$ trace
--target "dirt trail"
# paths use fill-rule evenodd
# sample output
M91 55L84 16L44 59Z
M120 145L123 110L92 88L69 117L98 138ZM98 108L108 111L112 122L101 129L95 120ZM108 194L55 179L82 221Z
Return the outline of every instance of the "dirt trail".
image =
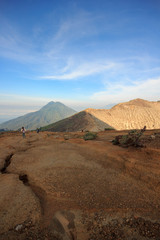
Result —
M0 163L1 170L0 179L0 239L17 239L21 240L28 239L55 239L72 240L121 239L125 240L134 239L160 239L160 222L159 222L160 210L160 131L146 131L143 141L147 147L143 148L122 148L112 145L111 141L114 137L122 132L111 131L98 133L97 139L93 141L84 141L82 137L84 133L42 133L28 132L25 139L18 133L6 133L0 136L0 150L1 154Z

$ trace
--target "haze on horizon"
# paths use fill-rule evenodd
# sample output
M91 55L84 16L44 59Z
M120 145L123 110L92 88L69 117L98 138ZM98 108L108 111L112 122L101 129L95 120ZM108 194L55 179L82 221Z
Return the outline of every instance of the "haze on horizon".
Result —
M102 0L98 1L94 0L70 0L66 1L62 0L58 1L52 0L41 1L37 0L28 0L24 1L16 0L0 0L0 7L0 116L0 121L7 120L39 109L50 101L59 101L72 108L79 111L89 107L98 108L102 108L109 104L122 102L137 98L142 98L146 100L156 101L160 99L160 2L157 0L149 1L151 0L116 0L110 1Z

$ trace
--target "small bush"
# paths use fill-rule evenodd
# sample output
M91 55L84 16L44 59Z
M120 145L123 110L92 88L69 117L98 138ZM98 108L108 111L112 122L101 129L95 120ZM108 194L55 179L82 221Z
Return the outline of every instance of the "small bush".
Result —
M104 131L113 130L115 129L113 128L105 128Z
M83 138L86 142L86 140L91 140L96 139L97 135L96 133L91 132L87 132L83 137Z
M129 139L128 135L123 135L119 142L120 142L121 145L124 145L128 143L128 139Z
M122 135L116 136L114 140L111 142L115 145L118 145L124 147L134 146L137 147L142 147L142 145L140 143L140 138L143 134L146 129L146 126L144 126L144 128L140 130L132 130L127 134L129 135Z

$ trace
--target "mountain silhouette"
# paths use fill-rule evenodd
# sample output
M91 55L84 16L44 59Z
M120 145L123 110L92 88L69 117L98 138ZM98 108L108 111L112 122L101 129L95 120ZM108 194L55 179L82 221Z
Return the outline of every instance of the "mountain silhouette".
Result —
M40 127L53 123L70 116L76 113L76 111L70 108L59 102L55 102L51 101L46 105L42 107L39 111L29 113L25 115L5 122L1 124L0 125L0 129L3 129L16 130L24 126L26 129L33 130Z

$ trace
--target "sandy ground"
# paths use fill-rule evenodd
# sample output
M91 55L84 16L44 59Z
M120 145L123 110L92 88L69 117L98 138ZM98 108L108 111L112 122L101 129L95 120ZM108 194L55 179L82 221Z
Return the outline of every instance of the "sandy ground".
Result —
M69 240L95 240L112 239L135 240L160 239L160 134L160 130L146 131L142 141L145 147L141 148L123 148L113 145L111 141L119 134L126 134L126 132L108 131L98 133L97 140L84 141L83 138L84 133L61 133L41 132L38 134L34 132L27 132L24 140L20 133L5 133L0 135L0 166L1 170L0 177L0 239L23 240L27 239L42 240L58 239Z

